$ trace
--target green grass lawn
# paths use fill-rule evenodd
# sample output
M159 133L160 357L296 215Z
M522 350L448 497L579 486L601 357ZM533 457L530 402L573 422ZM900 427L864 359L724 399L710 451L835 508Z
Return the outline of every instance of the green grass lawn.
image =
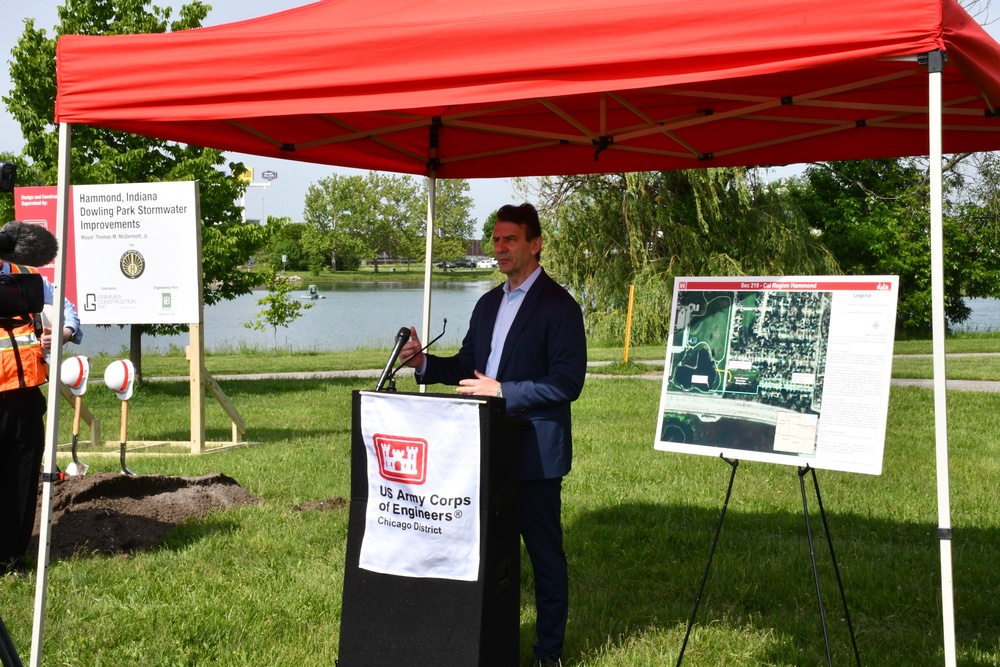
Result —
M149 456L130 454L129 466L135 473L192 476L218 472L231 476L264 503L219 512L175 529L161 548L127 557L79 556L50 564L43 664L71 666L282 665L329 667L336 659L348 511L300 512L296 504L349 495L350 398L353 390L372 387L371 379L340 378L329 380L232 380L219 383L249 423L247 439L258 444L205 455ZM659 666L676 662L724 499L730 468L717 458L656 452L653 447L660 382L624 378L590 379L574 409L575 463L565 485L564 525L571 570L571 607L564 664L600 667ZM892 389L882 476L817 472L863 664L918 666L943 664L932 391L916 388ZM827 664L796 468L745 462L739 465L732 497L684 664L702 666ZM996 665L1000 660L1000 616L997 612L994 565L1000 547L1000 517L992 500L1000 478L995 448L999 394L956 392L949 395L955 612L959 665ZM139 386L129 404L129 440L187 440L190 431L187 382L156 382ZM807 492L834 663L853 664L853 655L811 483ZM213 372L326 369L349 364L348 355L273 355L210 355L206 363ZM34 587L31 581L0 580L0 611L25 662L30 642ZM112 438L118 434L119 404L110 392L90 391L84 398ZM529 588L522 590L522 665L529 665L534 611ZM228 440L231 429L221 409L208 400L208 439ZM145 357L147 374L187 373L183 358ZM381 368L385 351L358 352L353 366ZM90 470L118 471L117 458L93 457ZM72 411L64 403L60 419L61 440L68 443ZM614 361L621 350L591 350L591 357ZM403 378L399 390L414 391L413 380ZM660 359L663 350L650 348L649 358ZM530 579L525 559L522 581Z

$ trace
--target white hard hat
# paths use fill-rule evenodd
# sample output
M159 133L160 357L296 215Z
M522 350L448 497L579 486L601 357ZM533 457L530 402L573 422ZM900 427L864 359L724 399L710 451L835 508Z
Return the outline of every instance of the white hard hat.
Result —
M64 385L66 385L75 396L81 396L86 392L90 369L90 362L88 357L84 356L74 356L66 359L62 362L60 373L60 379Z
M127 400L132 396L135 373L134 367L131 361L127 360L116 360L109 365L106 370L104 376L104 381L108 388L114 390L120 400Z

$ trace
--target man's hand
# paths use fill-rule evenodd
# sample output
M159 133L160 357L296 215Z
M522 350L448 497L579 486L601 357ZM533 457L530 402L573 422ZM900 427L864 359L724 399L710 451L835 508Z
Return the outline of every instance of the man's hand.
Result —
M457 390L458 393L466 395L489 396L498 396L497 390L501 383L494 379L486 376L478 371L474 371L476 378L461 380Z
M51 327L43 327L43 331L40 342L43 349L51 349L52 345L52 332ZM63 342L65 343L70 341L74 334L73 329L66 327L63 330Z
M425 354L421 350L422 346L416 332L415 328L410 326L410 338L403 346L400 352L400 358L404 360L404 364L419 371L423 367Z

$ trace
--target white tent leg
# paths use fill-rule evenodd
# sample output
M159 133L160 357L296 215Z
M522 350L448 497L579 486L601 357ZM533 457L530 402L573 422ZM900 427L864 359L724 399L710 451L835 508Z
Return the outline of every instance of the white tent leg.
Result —
M432 174L428 179L428 197L425 250L424 292L421 337L421 342L426 345L430 338L431 289L432 285L434 218L436 203L436 177ZM419 393L426 393L426 385L419 385Z
M956 665L951 539L952 535L950 507L946 378L943 256L942 117L942 84L943 54L938 51L929 53L929 128L930 224L932 287L933 360L936 462L938 502L938 535L940 543L943 624L945 664L949 667Z
M40 525L32 640L30 652L30 667L40 667L47 586L47 574L51 536L52 492L57 468L57 451L60 401L59 372L62 362L63 343L61 333L63 329L63 308L66 261L66 252L60 252L55 264L54 279L52 337L53 341L49 356L48 411L46 422ZM58 180L56 219L56 236L61 250L67 248L67 238L69 203L69 181L71 136L70 125L61 122L59 129Z

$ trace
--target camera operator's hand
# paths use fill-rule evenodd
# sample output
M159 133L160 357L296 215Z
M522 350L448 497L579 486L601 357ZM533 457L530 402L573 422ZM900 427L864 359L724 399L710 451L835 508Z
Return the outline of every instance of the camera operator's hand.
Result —
M40 341L42 348L48 350L52 348L52 331L51 327L43 327L43 332ZM73 329L69 327L63 327L63 344L71 341L75 333Z

